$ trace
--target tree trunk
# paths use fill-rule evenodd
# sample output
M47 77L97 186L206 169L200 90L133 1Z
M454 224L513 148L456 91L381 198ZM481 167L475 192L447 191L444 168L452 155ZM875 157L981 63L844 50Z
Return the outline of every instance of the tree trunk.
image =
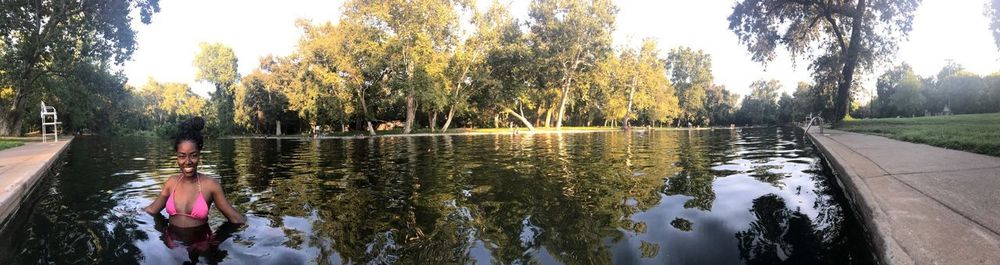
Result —
M623 126L624 130L628 131L631 130L629 122L632 107L634 98L634 94L636 82L635 77L633 77L632 83L629 90L628 101L625 116L623 120Z
M850 104L850 89L853 82L853 76L857 65L860 48L861 34L861 29L866 11L866 0L859 0L857 6L855 16L852 21L852 28L850 44L846 51L844 61L844 66L841 79L838 88L835 110L834 124L838 126L847 114Z
M375 136L376 134L374 130L370 120L367 120L365 121L367 126L366 126L368 131L371 136Z
M547 128L551 127L551 119L553 111L553 109L551 108L546 108L545 113L545 127Z
M404 131L403 134L408 134L411 132L412 124L414 123L415 115L415 101L414 97L411 93L406 96L405 100L406 106L406 119L404 127Z
M431 131L432 132L436 132L436 127L435 129L437 117L438 114L435 110L430 116L429 123L429 127Z
M444 133L447 132L450 126L450 124L452 121L454 114L454 106L450 106L449 109L448 113L446 116L446 120L441 130L443 134Z
M561 130L562 125L563 117L565 113L566 102L568 98L569 86L570 85L566 84L563 87L559 106L557 122L556 123L556 129L557 131Z
M500 114L498 113L494 115L493 120L494 128L500 128L499 119L500 121Z
M503 111L512 115L518 118L529 130L529 131L534 132L535 130L534 126L523 116L519 114L511 109L506 107L503 107Z

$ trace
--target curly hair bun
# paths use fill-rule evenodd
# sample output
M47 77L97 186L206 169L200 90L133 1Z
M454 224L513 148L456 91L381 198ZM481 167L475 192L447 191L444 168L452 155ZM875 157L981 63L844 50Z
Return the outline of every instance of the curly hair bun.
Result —
M174 137L174 146L175 152L178 148L178 147L182 141L190 141L196 144L199 151L203 148L204 139L201 131L204 129L205 123L204 119L200 117L193 117L180 124L180 130L177 131Z
M182 130L190 132L201 132L205 126L205 122L203 118L199 117L192 117L192 118L182 123L181 126Z

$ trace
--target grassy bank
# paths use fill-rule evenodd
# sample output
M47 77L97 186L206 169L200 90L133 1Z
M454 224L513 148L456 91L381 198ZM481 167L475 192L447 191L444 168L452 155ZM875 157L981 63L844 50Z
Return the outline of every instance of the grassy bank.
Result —
M7 140L0 140L0 150L16 147L23 145L23 141Z
M996 156L1000 156L1000 113L993 113L989 114L975 114L927 117L871 119L846 121L840 129L855 132L880 135L895 139L911 142L920 143L952 149L961 150Z

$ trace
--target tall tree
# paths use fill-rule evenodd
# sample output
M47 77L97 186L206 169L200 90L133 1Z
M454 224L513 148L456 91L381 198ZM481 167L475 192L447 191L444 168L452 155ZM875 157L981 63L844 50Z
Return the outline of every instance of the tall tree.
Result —
M839 122L847 113L851 99L850 95L855 73L870 71L876 63L889 59L896 50L899 42L907 38L910 31L914 12L919 5L920 0L857 0L835 1L801 0L745 0L737 2L729 18L730 28L753 55L754 60L765 63L775 59L775 50L782 45L795 57L812 57L818 61L824 58L840 69L837 79L837 89L834 116L835 122Z
M234 123L234 97L237 83L239 79L239 75L237 69L238 60L234 52L231 48L220 43L207 43L203 42L199 44L199 51L195 56L193 64L196 68L196 80L208 82L215 86L215 91L211 93L211 99L216 116L214 120L218 122L215 133L222 134L228 134L232 132Z
M749 124L758 125L774 124L777 120L779 93L781 86L780 82L776 80L764 81L766 80L759 80L754 82L750 85L751 93L744 98L739 112L744 121Z
M895 93L901 82L905 79L915 75L911 67L907 64L904 63L891 69L880 76L876 83L876 91L875 110L878 116L885 117L895 116L900 114L891 103L891 97Z
M279 123L283 114L287 111L292 109L289 105L286 89L302 83L291 81L297 73L287 65L279 65L280 59L275 59L270 55L260 59L261 66L242 78L236 88L234 99L234 122L245 130L257 133L269 132L271 128Z
M538 59L537 79L540 83L540 87L558 91L559 100L556 125L557 129L561 129L572 88L577 85L583 73L593 70L596 63L611 53L611 34L613 30L617 8L610 0L536 0L531 3L529 12L530 42Z
M714 78L711 71L711 56L701 50L695 51L688 47L679 47L671 50L667 60L669 64L670 78L672 82L676 87L677 96L679 99L683 115L683 120L694 124L707 125L708 118L705 114L706 90L711 88Z
M528 37L521 30L522 23L509 14L508 7L494 2L487 14L491 29L496 31L495 45L490 45L481 66L482 71L473 78L477 88L472 96L478 108L495 112L494 121L495 125L499 127L501 114L512 116L531 131L535 128L527 118L523 110L535 90L537 83L533 81L536 57L532 48L528 43Z
M60 1L38 0L5 0L0 3L0 87L10 87L10 93L0 98L0 135L14 135L22 133L22 125L30 106L36 106L36 101L29 102L28 98L37 98L48 89L38 83L44 78L80 74L90 75L94 72L76 71L83 64L100 65L96 68L111 72L109 65L119 66L129 59L135 49L135 32L132 26L132 13L138 12L143 23L150 23L152 15L159 11L158 0L123 0L101 1L66 0Z
M702 116L708 118L707 125L719 125L730 124L733 120L732 116L738 107L739 95L731 92L723 86L715 84L705 89L705 101Z
M402 96L406 109L404 133L409 133L413 125L417 108L419 94L428 92L423 74L434 75L439 68L435 65L440 63L441 51L449 50L449 46L453 45L458 24L457 6L466 6L467 2L458 0L426 0L410 1L406 0L374 1L355 0L345 3L344 22L358 26L359 30L369 32L366 37L379 37L365 40L366 41L383 43L386 53L382 54L389 62L385 75L396 92Z
M608 95L602 96L606 102L603 107L605 119L621 120L621 125L626 130L630 129L630 121L638 118L641 113L651 113L650 121L669 122L680 115L680 110L677 98L674 94L674 89L666 75L666 69L664 61L660 58L656 42L651 39L646 39L639 50L625 49L617 56L610 57L601 64L599 68L603 75L597 78L594 83L600 87L606 87Z
M904 71L897 82L892 89L893 93L889 95L889 103L895 111L895 115L914 116L923 114L925 99L921 92L922 88L922 83L919 77L915 75L912 71L908 72Z

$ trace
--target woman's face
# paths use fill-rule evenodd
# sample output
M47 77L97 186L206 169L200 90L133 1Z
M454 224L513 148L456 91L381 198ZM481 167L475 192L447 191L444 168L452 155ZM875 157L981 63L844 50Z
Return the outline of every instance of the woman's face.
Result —
M200 157L200 150L198 150L197 145L192 141L185 140L180 142L177 148L176 159L177 157L177 163L184 177L189 177L194 176L197 172L197 168Z

